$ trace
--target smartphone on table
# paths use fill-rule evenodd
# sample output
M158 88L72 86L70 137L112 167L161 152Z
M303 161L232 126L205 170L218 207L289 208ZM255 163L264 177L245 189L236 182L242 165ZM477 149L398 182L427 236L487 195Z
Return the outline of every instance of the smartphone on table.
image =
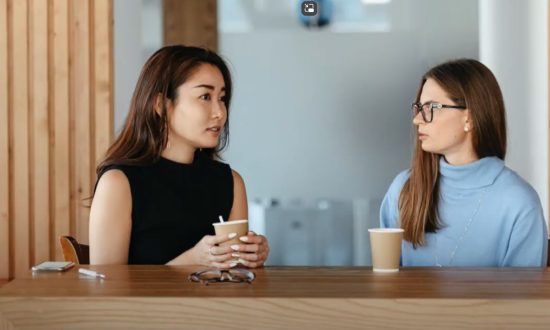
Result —
M58 272L67 270L73 267L75 263L68 261L46 261L32 267L32 271L58 271Z

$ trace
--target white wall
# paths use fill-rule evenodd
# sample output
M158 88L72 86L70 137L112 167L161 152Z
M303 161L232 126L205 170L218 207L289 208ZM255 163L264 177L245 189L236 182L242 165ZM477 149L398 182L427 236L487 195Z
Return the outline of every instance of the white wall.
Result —
M495 74L503 91L507 113L509 146L507 160L507 165L516 171L532 185L538 192L544 208L546 219L548 219L548 0L480 0L479 6L480 16L480 58Z
M115 132L118 133L127 114L130 102L142 65L151 53L162 46L162 0L114 0L114 99L115 107L114 120Z
M411 143L411 125L410 106L422 74L431 66L450 59L460 57L478 58L478 6L476 0L464 1L418 0L414 1L391 1L392 31L385 33L337 33L299 29L259 29L244 33L220 33L220 51L231 63L235 85L235 94L231 115L230 148L225 155L227 160L245 179L250 200L257 197L338 198L375 198L383 196L394 176L409 166Z
M411 146L409 107L422 72L435 64L456 57L478 57L477 1L425 0L393 0L390 6L391 31L387 33L337 33L299 29L275 30L264 29L247 33L220 33L220 51L230 62L235 80L235 96L232 108L230 148L225 155L227 161L243 175L246 181L250 199L257 197L348 198L380 198L396 173L408 166ZM115 130L119 130L127 112L129 103L141 66L149 54L162 45L161 34L162 20L160 0L115 0ZM255 17L255 22L265 22L262 17Z

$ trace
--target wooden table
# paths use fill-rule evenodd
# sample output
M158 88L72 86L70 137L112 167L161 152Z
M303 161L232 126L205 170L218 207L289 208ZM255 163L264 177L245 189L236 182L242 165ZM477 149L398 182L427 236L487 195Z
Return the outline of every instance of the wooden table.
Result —
M206 286L188 281L188 275L199 267L142 266L90 266L89 268L105 273L107 278L102 280L79 275L76 267L64 273L40 273L17 279L0 288L0 329L97 329L102 328L149 329L309 329L391 329L396 328L421 329L477 328L550 329L550 273L548 269L476 269L406 268L395 274L378 274L367 268L266 267L255 271L258 278L251 284L239 283L217 283Z

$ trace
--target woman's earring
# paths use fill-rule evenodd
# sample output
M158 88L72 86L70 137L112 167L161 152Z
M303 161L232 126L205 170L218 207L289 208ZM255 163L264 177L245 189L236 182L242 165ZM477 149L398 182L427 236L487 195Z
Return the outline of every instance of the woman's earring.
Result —
M465 132L469 132L470 128L469 130L469 126L465 126L464 129Z

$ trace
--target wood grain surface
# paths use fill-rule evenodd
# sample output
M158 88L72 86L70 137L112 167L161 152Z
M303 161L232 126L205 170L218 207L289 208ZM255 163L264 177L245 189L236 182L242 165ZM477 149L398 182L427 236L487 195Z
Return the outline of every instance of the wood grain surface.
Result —
M194 267L145 266L89 266L107 275L105 280L80 276L76 267L64 273L30 273L11 282L0 288L0 329L64 328L71 329L125 328L236 329L352 329L385 328L430 329L471 328L528 329L547 328L550 323L550 274L547 269L456 269L406 268L395 274L378 274L367 268L269 267L255 271L257 278L252 284L234 283L217 283L206 286L188 281L188 275L200 268Z

